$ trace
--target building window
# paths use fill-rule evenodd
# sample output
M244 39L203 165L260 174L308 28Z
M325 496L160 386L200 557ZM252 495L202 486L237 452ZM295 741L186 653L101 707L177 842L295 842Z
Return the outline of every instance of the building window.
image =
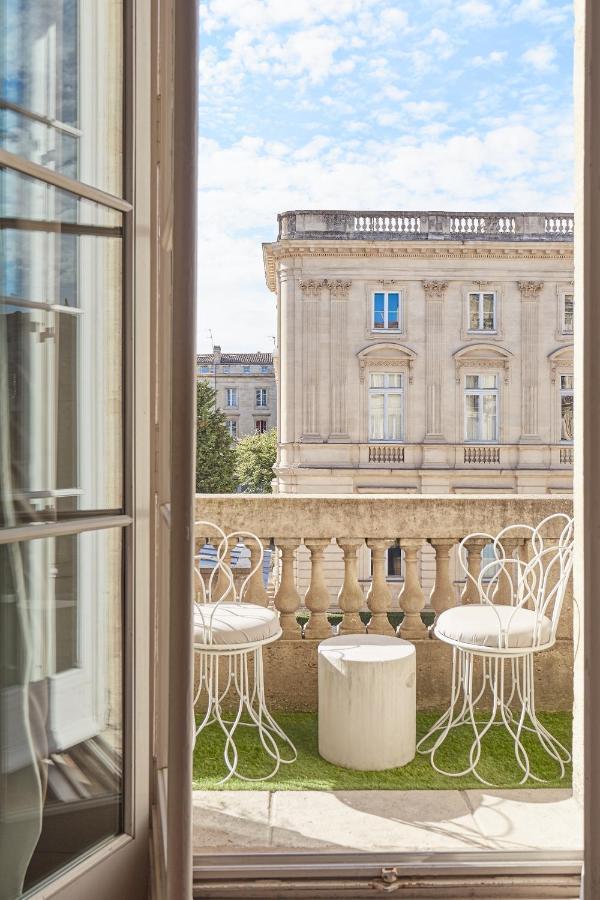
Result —
M203 374L209 374L210 370L210 367L205 365L204 365L200 367L200 373Z
M259 419L255 421L255 429L257 433L261 434L265 433L268 429L267 425L267 421L263 419Z
M385 374L371 373L369 383L369 441L401 441L403 430L403 374Z
M269 366L265 365L261 366L261 373L264 374L268 374L270 370Z
M494 292L470 292L469 297L468 313L469 319L468 330L471 332L496 332L496 298Z
M373 295L372 314L372 326L373 330L380 330L401 331L401 296L400 292L375 292Z
M561 427L561 441L568 442L573 442L573 409L574 395L573 386L574 380L573 375L561 375L560 380Z
M567 293L563 295L562 314L562 333L572 335L573 333L574 311L574 297L573 293Z
M232 438L237 438L237 419L227 419L227 427Z
M223 365L222 370L224 374L228 374L230 373L231 367L228 365Z
M244 365L242 370L243 372L243 374L250 374L251 372L251 367L248 365Z
M226 388L226 406L230 408L238 406L238 393L236 388Z
M256 390L255 394L256 400L256 407L267 407L267 388L260 388Z
M498 376L494 375L467 375L465 383L465 442L497 442L498 438Z

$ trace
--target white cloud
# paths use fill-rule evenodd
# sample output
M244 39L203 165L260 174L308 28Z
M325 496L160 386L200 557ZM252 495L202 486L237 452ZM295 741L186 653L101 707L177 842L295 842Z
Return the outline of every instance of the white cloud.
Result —
M541 72L547 71L553 68L556 57L556 50L551 44L540 44L529 49L522 55L522 59L526 64L530 65L535 69Z
M541 25L545 26L557 24L562 24L569 20L572 14L572 5L567 3L559 6L556 2L548 3L548 0L522 0L512 8L512 18L518 22L528 20Z
M486 56L476 56L472 61L472 65L479 67L491 65L495 65L503 63L507 56L507 51L492 51Z
M458 10L471 26L492 25L495 21L495 11L493 6L489 3L482 0L468 0L458 5Z

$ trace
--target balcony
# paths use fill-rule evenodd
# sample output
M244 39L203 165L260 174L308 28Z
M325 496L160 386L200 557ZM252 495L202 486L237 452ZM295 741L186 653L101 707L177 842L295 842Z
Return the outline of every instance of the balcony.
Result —
M284 717L292 711L314 717L317 710L317 645L336 631L355 633L367 627L371 633L397 634L415 643L417 656L417 708L421 714L446 708L449 696L451 648L430 637L428 624L447 607L478 600L472 588L456 577L456 546L465 535L477 530L494 534L511 522L536 523L554 512L572 513L572 499L563 495L541 496L278 496L198 495L197 518L217 522L228 532L250 530L260 537L272 560L268 582L258 574L249 587L255 600L278 609L284 637L264 649L265 687L271 712ZM431 850L445 852L552 851L566 878L574 877L581 848L580 807L569 788L526 787L516 790L464 787L457 778L457 790L380 790L375 772L367 790L307 790L298 782L289 790L270 790L268 781L257 790L203 790L194 792L196 870L208 878L215 876L215 853L221 865L257 848L269 855L296 852L334 854L341 865L349 852L369 854ZM573 710L573 596L569 586L554 648L538 656L536 697L539 710L565 713ZM403 580L387 576L384 552L399 541L404 551ZM373 558L375 578L361 584L356 560L368 545ZM469 569L476 578L481 568L482 541L468 545ZM205 534L196 534L198 548L204 543Z

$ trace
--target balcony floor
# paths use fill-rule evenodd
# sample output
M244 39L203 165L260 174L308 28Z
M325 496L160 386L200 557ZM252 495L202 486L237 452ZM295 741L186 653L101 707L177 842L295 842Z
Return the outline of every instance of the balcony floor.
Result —
M503 790L485 789L481 790L393 791L194 791L194 855L259 851L355 851L368 852L536 850L577 852L582 850L581 808L568 789Z

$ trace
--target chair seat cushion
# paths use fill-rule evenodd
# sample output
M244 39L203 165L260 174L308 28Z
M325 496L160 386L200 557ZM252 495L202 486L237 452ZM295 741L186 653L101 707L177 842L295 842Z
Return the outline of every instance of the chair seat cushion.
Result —
M540 621L535 612L529 609L512 607L508 605L467 604L448 609L441 613L435 625L435 633L437 637L457 642L461 644L487 647L526 648L533 646L536 628L535 645L546 644L551 638L552 625L550 619L545 616ZM501 637L505 629L509 629L507 638Z
M196 605L194 617L194 644L234 645L266 641L279 635L281 629L277 612L259 605L242 602L208 603ZM212 625L212 641L210 630Z

